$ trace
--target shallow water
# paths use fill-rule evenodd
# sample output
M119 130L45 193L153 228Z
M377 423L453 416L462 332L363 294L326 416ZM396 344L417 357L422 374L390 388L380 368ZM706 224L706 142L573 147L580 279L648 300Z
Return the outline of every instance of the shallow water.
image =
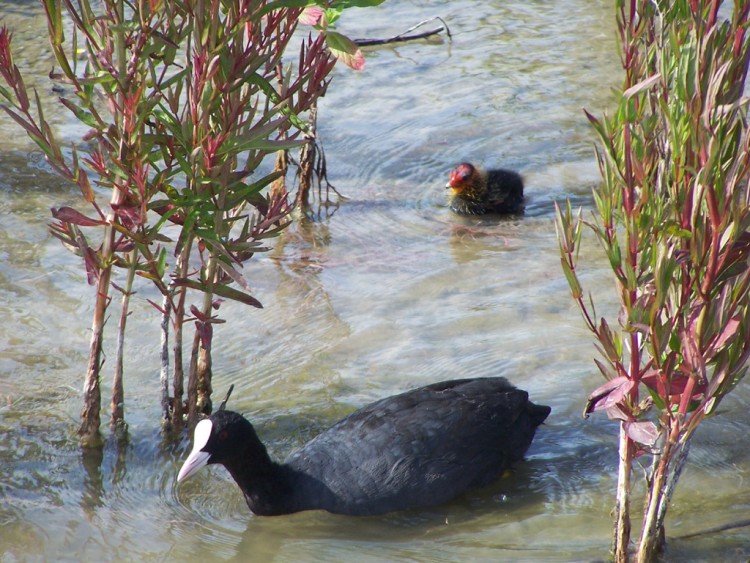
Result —
M122 449L109 441L101 455L82 455L74 440L87 350L91 295L78 261L46 233L49 207L77 204L75 191L53 175L12 122L0 117L0 238L0 342L0 552L3 560L84 560L431 561L575 561L607 558L616 460L615 426L597 415L584 422L580 414L586 394L601 382L591 360L594 351L561 274L553 223L553 202L567 198L590 209L590 189L598 180L591 135L580 108L598 112L612 105L610 89L619 79L611 2L491 2L401 1L345 15L339 27L352 37L385 37L435 14L446 19L454 40L438 39L367 50L367 69L359 74L340 67L320 110L320 130L332 183L348 198L337 208L322 209L316 221L300 221L274 243L274 251L249 263L247 273L263 311L225 303L221 314L229 321L216 329L214 366L216 395L235 383L231 407L249 415L273 454L280 457L339 418L371 400L450 377L504 375L554 410L514 476L434 510L355 519L314 512L276 518L251 517L237 489L221 469L206 470L177 489L174 478L190 442L163 443L158 431L158 319L145 300L154 295L148 286L139 289L131 316L126 371L126 410L131 442ZM684 540L677 537L745 518L750 508L750 458L745 441L750 393L742 386L700 430L668 516L669 560L744 560L750 556L750 541L746 528ZM450 167L463 159L517 169L525 175L529 203L524 217L498 220L456 217L446 209L444 184ZM0 1L0 12L15 31L16 60L50 103L54 97L45 78L53 63L39 42L46 28L36 3ZM587 286L599 297L601 311L612 311L610 278L593 242L584 250ZM78 133L65 115L51 106L48 113L70 139Z

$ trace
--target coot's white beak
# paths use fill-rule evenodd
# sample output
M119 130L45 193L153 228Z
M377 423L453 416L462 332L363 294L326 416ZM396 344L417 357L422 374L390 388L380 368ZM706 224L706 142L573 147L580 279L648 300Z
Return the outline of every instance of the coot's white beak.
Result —
M211 435L212 427L212 423L208 418L199 422L196 426L194 434L194 445L190 454L178 473L177 481L180 482L192 475L207 464L211 456L211 454L202 450L206 445Z

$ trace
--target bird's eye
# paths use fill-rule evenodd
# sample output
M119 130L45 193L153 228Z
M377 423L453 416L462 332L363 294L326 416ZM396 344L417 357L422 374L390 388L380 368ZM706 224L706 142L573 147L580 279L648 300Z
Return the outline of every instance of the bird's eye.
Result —
M226 441L229 436L229 434L227 430L222 430L218 435L218 439L221 441Z
M457 168L456 172L458 177L460 181L465 181L471 178L473 172L473 168L467 165L462 165Z

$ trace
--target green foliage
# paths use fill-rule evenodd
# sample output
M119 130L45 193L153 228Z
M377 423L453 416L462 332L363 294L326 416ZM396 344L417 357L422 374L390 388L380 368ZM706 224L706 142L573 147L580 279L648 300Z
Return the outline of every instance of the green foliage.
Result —
M289 57L288 48L304 10L315 2L219 0L186 4L180 0L73 2L43 0L52 50L60 70L51 77L68 85L60 101L89 131L83 139L84 157L74 148L66 154L46 120L37 96L30 97L11 53L11 32L0 28L0 66L2 107L43 151L53 169L79 187L88 213L68 208L54 209L51 233L82 257L89 282L98 286L87 385L92 403L99 401L99 358L113 267L128 269L124 296L132 294L133 273L155 285L164 296L161 313L172 318L178 334L185 319L186 290L202 291L202 305L195 309L200 339L196 339L206 365L204 390L210 394L210 323L214 322L219 297L259 307L242 272L242 263L267 248L264 240L279 233L289 221L286 191L262 192L278 175L254 176L266 155L302 145L306 131L304 115L326 91L335 61L327 47L324 30L309 33L301 42L298 56ZM181 366L175 365L175 404L178 411L182 404ZM337 10L379 2L324 2L325 9ZM201 368L192 362L188 398L195 410L196 371ZM93 411L82 435L98 433L98 405Z
M373 7L381 4L386 0L311 0L305 4L306 8L302 15L301 22L313 26L324 34L329 49L336 58L351 68L357 70L363 70L365 63L364 57L358 46L350 39L334 30L334 25L346 9L357 7Z
M649 541L655 542L667 508L657 510L665 483L679 475L677 460L700 421L709 414L745 375L750 349L750 274L747 258L750 250L750 140L747 134L747 98L743 97L749 57L750 41L746 33L750 2L736 1L732 21L717 21L718 2L679 0L631 3L617 2L625 84L614 114L600 118L586 114L602 144L598 156L603 183L595 190L596 214L587 222L603 249L614 274L621 309L617 331L598 321L582 298L581 285L577 277L579 237L570 236L583 222L569 210L557 210L563 269L574 297L603 354L602 372L608 379L625 378L633 384L615 401L607 399L612 390L607 384L591 394L587 411L606 410L610 417L623 422L627 462L637 453L656 453L639 556L647 557ZM616 556L627 552L627 545L616 546ZM627 342L627 347L613 345L615 341Z

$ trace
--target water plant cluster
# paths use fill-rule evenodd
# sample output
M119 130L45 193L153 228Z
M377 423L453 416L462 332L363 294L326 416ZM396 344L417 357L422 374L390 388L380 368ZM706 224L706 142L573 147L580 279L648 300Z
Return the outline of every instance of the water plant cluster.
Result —
M243 271L243 263L266 248L266 240L288 225L291 206L285 186L263 193L283 172L259 173L261 162L270 154L311 143L303 116L325 92L337 58L360 69L363 61L357 45L333 29L333 24L346 7L376 5L383 0L347 0L316 3L291 0L210 0L190 2L179 0L43 0L51 47L58 67L49 76L60 85L60 101L89 131L72 150L57 139L36 93L28 90L11 52L12 33L4 26L0 31L0 65L2 108L21 126L44 154L51 168L79 188L83 206L54 208L51 233L82 259L89 284L95 285L92 330L79 433L84 446L100 445L101 382L105 323L112 299L121 296L111 407L112 426L124 431L123 361L129 302L140 278L153 284L163 297L154 307L162 316L162 355L161 398L165 425L180 428L186 412L189 423L211 408L211 339L221 301L229 299L260 308ZM183 351L183 329L190 320L197 326L188 353ZM294 37L301 22L313 26ZM196 302L190 302L189 291L198 291ZM184 364L188 366L186 402Z
M594 190L595 212L590 220L574 213L570 205L558 211L557 225L562 267L587 327L594 335L600 358L594 361L607 382L590 394L585 412L604 411L620 426L618 486L615 508L614 552L616 561L627 561L631 555L631 481L636 457L650 456L643 521L634 556L639 561L652 561L663 547L665 518L669 501L687 457L691 439L702 420L716 412L719 403L745 376L750 355L750 270L747 259L750 248L750 140L747 129L748 98L744 95L750 52L747 30L750 2L737 0L729 22L719 17L720 0L628 1L615 2L625 78L615 113L599 117L586 113L601 142L598 157L603 182ZM619 305L617 319L598 317L592 297L586 296L580 276L579 253L584 225L590 228L606 254L613 273Z

